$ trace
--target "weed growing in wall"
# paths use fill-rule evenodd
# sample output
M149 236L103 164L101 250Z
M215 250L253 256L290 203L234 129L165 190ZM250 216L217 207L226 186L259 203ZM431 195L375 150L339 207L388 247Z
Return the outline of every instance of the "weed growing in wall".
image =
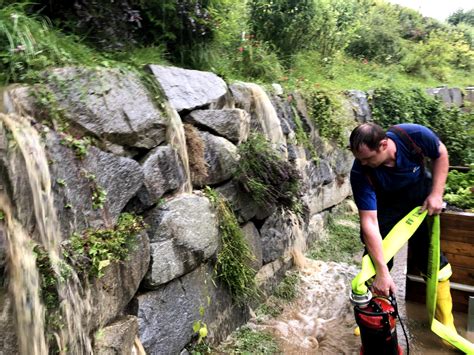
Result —
M287 273L285 277L276 288L273 294L276 297L285 301L291 301L295 299L298 294L298 286L300 279L298 272L293 271Z
M281 352L274 337L267 332L253 330L245 326L238 329L232 336L232 345L224 349L224 353L245 354L281 354Z
M104 268L114 262L126 260L130 252L135 246L137 241L136 236L146 227L142 218L129 213L121 214L115 227L108 229L87 229L81 235L74 233L70 240L70 248L73 258L76 255L81 256L77 264L83 274L92 277L101 277L104 273Z
M298 202L300 193L300 176L296 169L290 164L282 159L275 151L267 140L261 134L252 134L247 141L239 146L238 151L240 157L239 166L235 174L236 179L246 192L248 192L254 201L262 207L266 207L270 205L280 204L290 209L297 210L299 206Z
M328 140L336 142L339 147L343 147L347 144L344 130L347 124L344 119L341 110L342 105L340 100L335 94L327 90L310 88L302 89L307 106L309 116L318 130L320 136Z
M225 199L219 196L217 192L206 186L205 193L215 208L217 213L222 246L220 251L217 256L216 268L215 266L217 278L223 282L227 287L235 301L241 303L257 297L259 293L257 287L255 278L256 272L250 266L250 262L253 258L250 249L245 240L245 238L234 213Z

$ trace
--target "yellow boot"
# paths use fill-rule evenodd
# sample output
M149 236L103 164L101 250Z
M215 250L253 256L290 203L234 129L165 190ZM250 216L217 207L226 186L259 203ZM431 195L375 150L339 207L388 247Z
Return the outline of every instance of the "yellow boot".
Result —
M449 328L456 332L456 329L454 324L454 320L452 312L452 301L450 289L450 284L449 279L447 280L438 282L435 316L436 319Z
M360 336L360 330L359 326L357 326L355 327L353 332L355 336Z

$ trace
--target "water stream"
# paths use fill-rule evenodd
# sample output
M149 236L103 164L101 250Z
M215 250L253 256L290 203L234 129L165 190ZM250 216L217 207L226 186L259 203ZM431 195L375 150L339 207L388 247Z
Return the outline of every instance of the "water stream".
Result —
M51 189L51 179L45 150L38 133L27 118L12 114L0 114L4 138L11 134L9 150L17 150L21 155L28 178L31 192L31 197L36 222L34 236L28 236L14 219L13 210L7 198L3 196L1 205L6 217L6 232L9 251L10 288L15 302L15 313L17 318L19 343L25 354L47 354L44 337L44 311L38 299L38 275L34 265L35 261L31 250L35 242L39 243L47 253L56 279L57 292L60 301L59 308L62 326L55 335L59 350L67 350L67 354L87 354L92 352L90 339L83 323L89 317L91 308L87 290L83 289L77 276L72 268L68 268L68 278L64 277L64 264L61 260L60 245L62 238ZM18 159L18 155L9 151L7 155L9 160ZM8 164L12 167L16 166L12 161Z
M253 317L247 325L252 329L271 333L275 338L283 354L359 354L360 348L360 338L353 335L355 324L353 310L348 297L350 290L350 281L360 271L357 266L347 264L308 259L299 254L299 269L301 281L299 285L299 295L297 299L286 306L281 314L275 318L268 316ZM410 354L455 354L459 352L445 346L439 338L430 330L424 305L405 301L406 247L404 247L396 257L392 274L398 287L397 298L400 315L405 326L410 348ZM466 314L454 312L455 322L460 334L465 337L466 321ZM396 326L399 343L406 354L407 344L399 321Z
M182 193L192 193L192 186L188 154L187 150L185 133L183 124L181 118L176 110L172 108L169 103L165 103L165 108L167 115L170 119L169 124L167 128L167 140L170 145L177 150L183 164L184 171L185 175L185 182L179 191Z
M252 118L256 120L257 127L259 127L278 152L285 158L287 154L286 146L286 142L277 113L271 101L266 93L259 85L252 83L238 83L247 89L252 99L252 105L251 109Z

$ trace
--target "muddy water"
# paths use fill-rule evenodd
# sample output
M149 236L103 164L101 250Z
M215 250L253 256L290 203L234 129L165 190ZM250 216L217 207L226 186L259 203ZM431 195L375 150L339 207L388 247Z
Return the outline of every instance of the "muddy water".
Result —
M281 315L276 318L260 319L252 319L248 325L253 329L269 332L275 336L283 354L359 354L360 338L353 335L355 324L352 307L348 300L350 289L350 282L360 269L356 267L343 263L316 261L306 259L306 263L301 269L300 295L297 300L286 306ZM410 354L459 354L454 350L447 348L436 335L430 332L425 305L404 301L405 290L406 246L396 257L392 273L398 287L397 294L400 315L405 326L409 345ZM454 313L457 330L462 336L466 336L466 314ZM399 343L406 354L407 344L401 327L397 323L397 331Z
M307 260L306 265L301 269L300 296L297 300L286 306L283 312L279 317L260 321L253 320L248 324L251 328L270 332L275 336L283 353L288 354L304 354L327 353L351 354L357 352L359 340L352 335L354 321L352 313L352 308L348 300L350 280L356 275L357 271L356 267L341 263Z

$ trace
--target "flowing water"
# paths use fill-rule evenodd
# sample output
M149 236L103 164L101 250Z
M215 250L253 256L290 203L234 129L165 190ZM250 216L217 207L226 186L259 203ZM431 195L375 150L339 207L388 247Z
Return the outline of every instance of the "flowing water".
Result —
M181 188L180 193L192 193L192 186L188 155L186 144L186 140L184 128L181 118L176 110L171 107L172 106L165 102L165 107L167 115L170 119L169 124L167 128L167 140L170 145L177 150L178 154L182 161L185 174L185 182Z
M8 240L9 281L12 294L15 304L15 313L17 318L19 343L25 354L47 354L44 336L44 311L38 298L39 287L38 274L34 267L35 259L32 254L33 239L41 245L48 254L56 280L58 297L60 301L59 308L62 326L55 335L59 349L67 349L67 354L84 354L91 353L91 343L83 323L90 315L90 303L87 290L82 289L80 281L72 269L68 269L69 278L64 279L60 249L61 235L51 189L51 181L46 154L38 133L31 125L27 118L12 114L0 114L0 121L2 128L11 134L9 149L18 149L24 162L29 182L36 224L34 237L27 235L13 217L13 211L7 198L2 196L2 207L6 216L6 233ZM17 159L18 155L8 153L8 159ZM15 166L12 161L10 166Z
M258 85L253 83L238 83L247 89L252 99L252 107L250 108L252 119L256 119L257 126L262 130L264 134L283 157L286 157L287 153L286 146L286 142L277 113L265 91Z
M353 309L349 301L350 283L353 278L359 271L358 267L344 263L329 262L307 259L301 253L297 252L299 269L301 280L299 287L300 295L296 300L285 306L283 312L275 318L262 316L252 318L248 324L251 329L268 332L274 335L282 354L359 354L360 346L360 338L353 335L355 324ZM439 338L430 331L424 305L411 302L404 302L405 287L406 247L395 257L395 265L392 272L395 281L398 286L397 297L400 315L406 329L411 354L454 354L459 353L445 346ZM465 336L466 320L466 314L454 313L456 324L461 335ZM397 322L397 331L399 343L406 354L407 344L402 328Z

